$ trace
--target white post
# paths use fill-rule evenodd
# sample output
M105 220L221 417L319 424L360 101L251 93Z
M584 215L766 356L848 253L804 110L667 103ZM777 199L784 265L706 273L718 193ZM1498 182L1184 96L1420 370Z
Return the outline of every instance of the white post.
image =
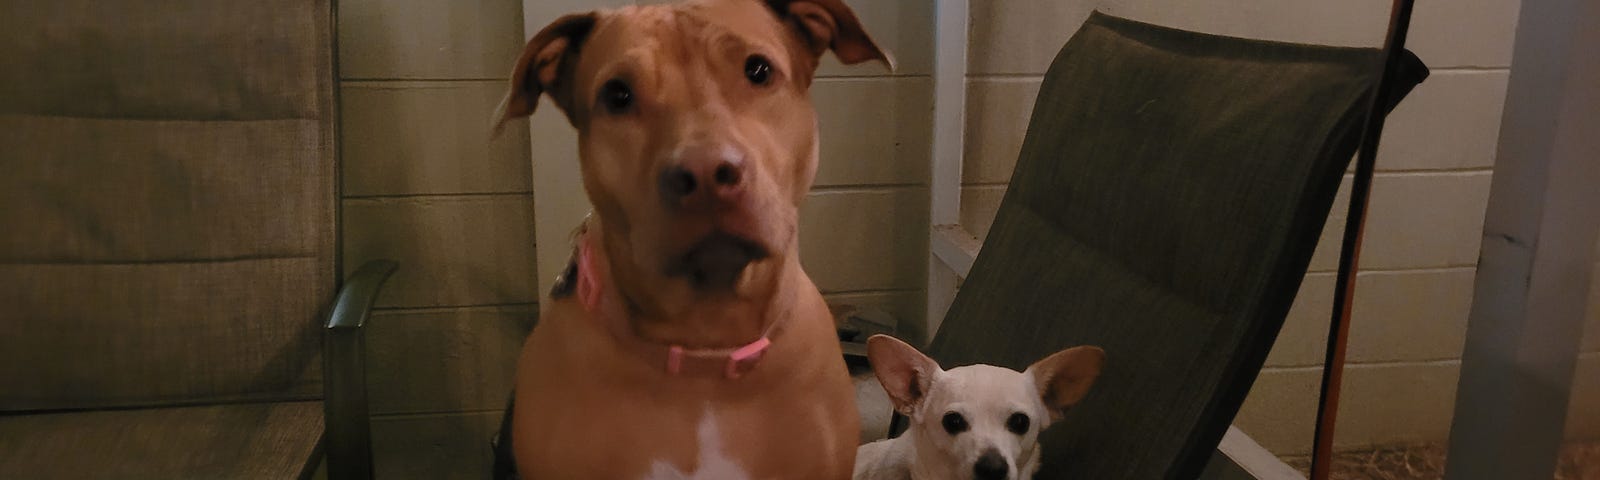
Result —
M529 122L531 145L530 156L533 188L538 298L543 299L559 273L565 268L571 253L570 235L589 211L590 206L582 186L578 156L577 133L553 103L540 98L541 104ZM631 0L607 0L603 1L581 0L522 0L525 38L530 38L561 15L603 8L632 4ZM508 72L515 59L506 59Z
M928 263L927 319L924 332L903 332L915 341L927 342L935 334L955 294L958 274L965 275L966 271L952 271L947 262L937 254L947 243L940 229L959 228L966 99L968 0L938 0L935 15L935 46L933 88L934 92L933 111L934 116L930 187L930 251ZM970 257L965 263L970 268Z
M1600 42L1600 3L1593 0L1522 1L1498 150L1453 421L1446 474L1450 480L1552 478L1564 426L1585 311L1600 205L1600 55L1593 50Z
M568 262L571 254L570 233L580 224L590 207L582 186L577 151L577 136L553 104L546 101L529 122L532 133L532 169L534 205L535 240L538 296L542 300Z

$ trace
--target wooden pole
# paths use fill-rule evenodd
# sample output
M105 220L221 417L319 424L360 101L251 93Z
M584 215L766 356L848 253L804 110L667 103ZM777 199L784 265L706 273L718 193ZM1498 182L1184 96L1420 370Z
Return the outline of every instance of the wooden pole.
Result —
M1381 58L1379 81L1371 93L1353 180L1349 210L1343 236L1334 300L1335 308L1331 317L1319 403L1310 479L1324 480L1328 478L1354 294L1369 197L1379 142L1387 113L1382 101L1390 96L1391 84L1404 48L1413 5L1413 0L1394 0L1389 27Z

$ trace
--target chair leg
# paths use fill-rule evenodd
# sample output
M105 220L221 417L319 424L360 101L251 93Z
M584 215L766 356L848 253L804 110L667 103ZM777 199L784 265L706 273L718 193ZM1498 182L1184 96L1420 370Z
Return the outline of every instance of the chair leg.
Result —
M894 412L891 416L887 438L895 438L899 436L905 431L908 426L908 418L898 412Z
M513 420L514 392L508 400L499 430L491 441L491 446L494 457L492 475L494 480L516 480L520 478L515 467L512 443L511 427Z

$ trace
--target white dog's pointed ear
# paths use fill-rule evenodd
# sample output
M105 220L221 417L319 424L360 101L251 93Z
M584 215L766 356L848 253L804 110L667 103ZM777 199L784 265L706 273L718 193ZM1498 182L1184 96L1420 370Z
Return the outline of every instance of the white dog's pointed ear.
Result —
M898 412L908 416L921 404L927 394L935 374L942 371L936 362L908 344L889 336L878 334L869 338L867 342L867 355L875 374Z
M1104 350L1094 346L1078 346L1055 353L1029 366L1026 372L1032 375L1042 400L1050 413L1052 422L1058 420L1072 406L1082 400L1101 372L1105 356Z

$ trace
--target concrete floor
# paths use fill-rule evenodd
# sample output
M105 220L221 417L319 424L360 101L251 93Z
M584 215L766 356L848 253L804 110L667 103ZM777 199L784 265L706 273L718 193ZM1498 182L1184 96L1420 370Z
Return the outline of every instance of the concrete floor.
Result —
M888 398L870 368L852 366L851 371L856 393L857 405L861 415L861 443L866 443L887 437L888 429L893 410Z
M1446 447L1441 444L1422 444L1393 446L1374 449L1340 452L1335 454L1329 476L1334 480L1442 480L1446 456ZM1563 446L1558 462L1554 480L1600 480L1600 439L1586 441L1569 441ZM1284 460L1303 474L1308 474L1310 461L1308 457L1291 457Z

